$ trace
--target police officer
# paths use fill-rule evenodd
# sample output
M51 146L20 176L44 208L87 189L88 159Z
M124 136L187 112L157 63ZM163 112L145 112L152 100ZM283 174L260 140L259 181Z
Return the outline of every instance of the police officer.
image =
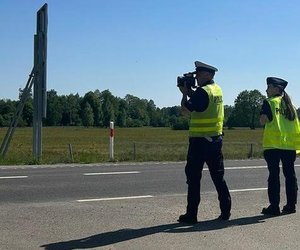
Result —
M224 178L224 167L222 149L223 126L224 112L222 90L213 80L217 68L198 61L195 62L196 71L192 72L195 76L198 86L196 89L189 88L185 85L179 87L182 94L182 99L181 103L182 111L190 114L189 139L189 145L185 170L188 187L187 198L187 204L186 213L180 216L178 220L180 222L192 224L197 223L198 208L200 201L200 183L204 163L207 164L210 174L217 191L221 214L218 219L225 220L229 220L231 213L231 199L229 191Z
M285 181L287 204L283 207L282 212L284 214L296 213L297 194L298 186L294 167L294 163L296 158L296 150L300 150L300 131L299 122L296 111L288 95L285 91L288 82L282 79L274 77L269 77L266 79L267 85L267 90L266 90L268 98L263 103L260 115L260 121L261 125L265 125L263 139L264 157L267 163L269 172L268 185L268 194L270 205L267 207L262 209L262 214L275 216L280 214L280 210L279 206L280 202L280 174L279 163L282 162L282 169L285 177Z

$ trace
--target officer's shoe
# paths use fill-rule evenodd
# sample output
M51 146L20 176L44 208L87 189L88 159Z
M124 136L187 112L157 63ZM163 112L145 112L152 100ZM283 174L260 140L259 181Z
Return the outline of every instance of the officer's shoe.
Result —
M182 223L191 224L195 224L199 221L197 221L197 217L191 216L187 214L182 214L184 215L180 215L178 221L178 222Z
M218 218L218 220L222 220L225 221L229 220L229 219L231 215L231 213L229 212L222 212Z
M261 213L265 215L274 216L278 216L280 215L280 211L279 207L275 207L271 205L266 208L263 208Z
M282 210L282 214L287 214L296 213L296 207L294 206L285 205Z

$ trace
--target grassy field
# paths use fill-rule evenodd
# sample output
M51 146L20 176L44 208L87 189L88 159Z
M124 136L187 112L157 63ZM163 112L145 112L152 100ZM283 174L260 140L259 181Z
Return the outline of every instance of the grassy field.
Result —
M114 142L115 146L114 155L116 161L182 161L186 159L186 154L188 143L188 131L175 131L168 128L116 128ZM97 128L71 127L45 127L42 132L43 136L42 146L42 158L39 162L43 164L64 163L72 162L69 147L70 144L72 148L74 162L79 163L86 163L105 162L109 161L109 129ZM247 129L234 129L232 130L225 130L224 144L223 149L225 159L243 159L251 157L257 158L262 156L262 149L261 144L263 131L260 129L253 130ZM17 128L5 158L0 160L0 164L33 164L37 163L32 157L32 128ZM0 128L0 137L1 143L8 128Z

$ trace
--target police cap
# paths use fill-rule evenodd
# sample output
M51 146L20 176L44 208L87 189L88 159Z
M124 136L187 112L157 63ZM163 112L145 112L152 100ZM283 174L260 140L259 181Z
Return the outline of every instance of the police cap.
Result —
M192 73L200 72L198 71L204 71L212 73L214 73L218 71L218 69L210 65L203 63L199 61L195 61L195 65L196 71Z
M268 77L266 80L268 85L271 84L275 86L279 87L283 89L285 89L286 85L287 87L288 82L280 78L274 77Z

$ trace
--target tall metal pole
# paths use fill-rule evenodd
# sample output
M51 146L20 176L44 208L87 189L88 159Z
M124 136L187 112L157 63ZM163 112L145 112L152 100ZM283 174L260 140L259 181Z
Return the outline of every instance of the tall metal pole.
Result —
M42 157L42 118L46 116L46 83L47 49L47 30L48 20L47 3L37 12L37 33L34 37L34 66L35 70L34 87L34 93L33 104L34 108L33 119L33 157L38 160Z
M31 89L34 84L34 94L33 103L34 107L33 120L33 155L35 159L40 159L42 154L42 117L46 118L46 107L47 95L46 80L47 58L47 37L48 15L48 8L47 4L44 4L37 13L37 33L34 37L34 66L20 100L16 113L11 122L10 126L2 143L0 149L0 156L4 157L7 151L10 142L13 135L19 119L21 115L26 101L30 94Z

